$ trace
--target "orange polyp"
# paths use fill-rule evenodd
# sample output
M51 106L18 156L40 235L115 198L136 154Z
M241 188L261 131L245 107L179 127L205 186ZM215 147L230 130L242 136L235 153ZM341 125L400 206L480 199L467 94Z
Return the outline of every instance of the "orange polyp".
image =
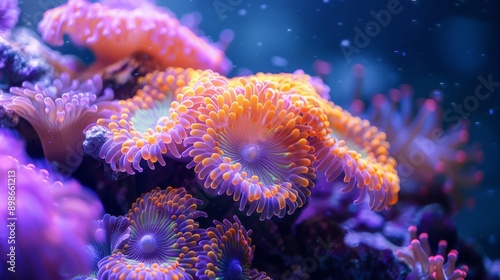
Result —
M230 179L232 174L229 172L225 172L223 175L223 179L227 181L228 180Z
M108 124L108 128L111 130L120 128L119 127L119 125L117 123L113 122L112 122ZM103 122L99 122L98 120L98 124L101 123Z
M338 150L338 156L343 157L347 154L347 152L346 148L342 147L339 147Z
M140 148L142 148L146 143L147 142L143 139L138 140L136 142L136 146Z

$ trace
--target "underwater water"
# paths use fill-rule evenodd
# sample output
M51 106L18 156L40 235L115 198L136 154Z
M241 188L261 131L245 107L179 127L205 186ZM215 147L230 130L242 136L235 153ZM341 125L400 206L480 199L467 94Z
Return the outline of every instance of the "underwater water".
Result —
M500 94L498 2L494 1L344 1L156 0L0 0L0 219L0 279L500 279L500 189L499 148Z

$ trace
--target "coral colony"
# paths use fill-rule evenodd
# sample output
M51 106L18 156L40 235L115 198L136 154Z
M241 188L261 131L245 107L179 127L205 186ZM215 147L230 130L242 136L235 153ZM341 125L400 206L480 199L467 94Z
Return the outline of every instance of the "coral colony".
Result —
M439 100L429 98L414 115L411 87L405 85L387 95L376 95L371 105L365 105L355 93L349 111L329 100L329 86L300 70L290 73L262 73L238 77L225 76L233 66L223 52L230 39L217 43L210 42L179 22L171 12L146 0L73 0L45 12L38 26L39 35L21 28L14 29L19 13L16 0L5 0L0 2L0 64L2 84L0 119L1 279L446 279L486 279L494 274L483 264L489 260L460 238L449 216L462 201L461 189L478 185L482 174L474 168L481 157L479 149L470 149L465 123L443 132L448 141L433 141L435 153L423 155L418 172L408 172L407 158L422 144L432 140L431 129L440 128ZM74 56L62 55L44 44L61 45L66 35L73 44L90 49L96 60L87 68ZM354 78L362 76L363 66L356 65Z

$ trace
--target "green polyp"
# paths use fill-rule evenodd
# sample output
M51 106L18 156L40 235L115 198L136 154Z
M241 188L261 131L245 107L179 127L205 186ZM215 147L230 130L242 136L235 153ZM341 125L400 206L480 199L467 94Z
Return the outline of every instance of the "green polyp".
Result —
M136 110L130 120L137 131L144 133L149 129L154 129L158 125L162 126L165 118L170 119L170 99L166 98L161 101L156 101L150 108L146 109L140 109Z

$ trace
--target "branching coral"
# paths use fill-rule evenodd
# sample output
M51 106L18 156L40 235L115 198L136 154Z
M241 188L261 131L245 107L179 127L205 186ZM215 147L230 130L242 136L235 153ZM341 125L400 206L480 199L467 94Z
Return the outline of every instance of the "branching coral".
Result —
M141 160L146 160L150 169L154 169L154 163L159 162L163 167L165 163L163 155L179 158L184 148L182 145L197 117L196 103L183 92L183 88L204 78L217 80L220 76L209 70L205 71L179 68L169 68L165 71L151 73L140 79L139 83L143 85L134 97L126 100L121 100L117 102L121 109L120 114L112 115L107 118L102 118L97 121L98 125L103 126L110 130L109 138L101 148L100 157L111 164L111 169L134 174L136 170L142 173Z
M224 222L214 221L215 227L207 228L207 239L200 242L200 248L199 262L195 265L198 270L196 276L200 279L204 280L213 279L270 279L265 273L259 272L254 268L252 268L252 261L255 248L252 244L252 239L249 237L252 231L244 228L237 216L233 216L234 222L225 219Z
M301 124L300 107L288 101L277 88L275 83L258 81L254 78L249 81L241 80L243 86L229 87L205 99L205 106L200 107L199 123L193 124L191 134L186 140L187 145L192 145L182 154L193 158L188 168L194 167L199 179L204 180L205 188L213 190L219 195L225 193L240 202L240 211L248 205L247 216L255 211L261 214L261 219L271 218L273 215L283 217L287 211L290 214L303 205L313 186L314 172L312 166L314 159L313 150L307 139L311 130L309 126Z
M196 272L195 265L197 261L195 246L203 234L203 230L198 229L198 223L193 220L199 217L207 217L204 212L196 210L201 201L192 197L183 188L175 189L171 187L164 190L156 189L144 195L133 204L128 216L130 220L130 237L122 252L115 253L108 258L102 259L99 263L98 279L135 279L191 279Z
M412 267L412 271L407 279L421 279L444 280L462 280L466 278L468 268L464 266L456 269L455 265L458 257L458 253L455 249L450 251L447 256L447 262L444 263L447 244L444 240L440 241L438 251L436 255L431 255L427 233L422 233L417 239L417 228L414 226L410 226L408 230L412 239L411 243L406 250L399 250L395 253L399 258L404 260Z
M97 76L82 83L70 79L68 74L63 74L60 78L54 80L51 86L45 86L41 84L23 83L23 87L14 87L10 89L10 94L0 93L0 102L8 111L13 111L29 122L35 129L41 141L46 159L53 164L63 173L70 173L79 166L83 155L81 148L84 138L84 130L99 118L109 114L118 109L109 100L113 98L113 92L109 90L103 90L101 79Z
M38 28L44 40L56 45L63 45L63 35L68 34L76 44L90 48L98 60L95 66L99 68L127 57L136 52L142 52L153 56L162 63L163 67L171 66L188 68L211 69L215 71L225 73L229 71L231 64L225 57L223 52L210 44L204 39L198 37L186 27L181 25L177 19L170 13L146 0L136 1L108 0L94 3L83 0L69 0L67 4L62 5L46 12Z

